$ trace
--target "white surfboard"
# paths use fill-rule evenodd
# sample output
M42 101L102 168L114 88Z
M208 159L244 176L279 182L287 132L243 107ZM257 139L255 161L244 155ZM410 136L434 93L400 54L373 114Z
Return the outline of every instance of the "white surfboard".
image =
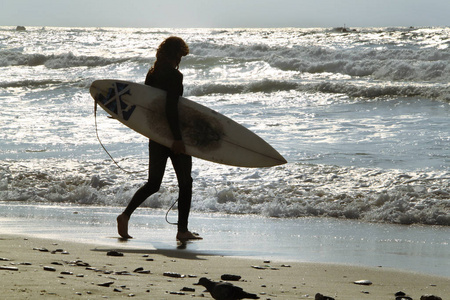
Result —
M178 106L182 138L185 144L187 154L193 156L210 161L233 166L252 167L269 167L283 164L287 161L272 147L256 134L225 116L196 102L180 97ZM165 112L165 102L166 92L146 85L126 81L114 80L98 80L93 82L90 88L90 92L95 101L114 118L135 131L165 146L169 147L174 143Z

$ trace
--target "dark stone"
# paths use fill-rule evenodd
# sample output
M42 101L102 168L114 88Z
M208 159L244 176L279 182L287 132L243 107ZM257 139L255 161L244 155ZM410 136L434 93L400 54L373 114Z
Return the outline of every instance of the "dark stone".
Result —
M111 281L110 282L100 283L102 284L97 284L98 286L105 287L109 287L110 286L115 282Z
M315 296L315 300L335 300L335 299L331 297L325 296L319 293L318 292Z
M124 254L120 252L116 251L109 251L108 253L107 251L107 256L116 256L120 257L125 255Z
M131 273L127 271L117 271L113 273L116 275L131 275Z
M163 275L164 276L176 278L184 278L185 276L178 273L172 272L164 272Z
M241 278L241 276L237 275L227 274L225 274L221 276L221 279L227 281L239 281Z
M434 295L425 295L421 296L420 300L442 300L442 298Z
M66 275L73 275L73 273L69 271L63 271L59 274Z

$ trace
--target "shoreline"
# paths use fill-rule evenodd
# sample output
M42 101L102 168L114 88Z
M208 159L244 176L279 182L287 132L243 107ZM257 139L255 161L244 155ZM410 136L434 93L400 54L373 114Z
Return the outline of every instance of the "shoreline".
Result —
M194 251L199 255L237 257L266 260L275 260L287 262L312 262L389 268L445 277L450 278L449 267L448 228L431 226L408 226L366 223L357 221L320 218L281 219L226 215L193 213L190 224L191 230L197 232L205 239L201 242L189 244L186 251ZM164 221L165 210L143 209L135 213L130 228L130 234L135 238L123 242L118 239L115 217L122 211L118 208L113 207L25 205L12 204L8 206L1 205L2 210L0 233L68 241L69 242L94 244L112 247L169 250L174 249L176 229Z
M33 299L46 295L56 299L97 299L129 297L159 299L184 299L201 297L207 299L213 299L202 286L194 285L202 276L218 282L224 274L240 275L242 280L233 283L248 292L257 294L261 299L314 299L316 292L337 299L395 299L395 293L402 291L411 298L418 299L423 295L433 295L443 297L450 294L450 278L397 270L380 267L369 267L322 263L309 263L273 260L269 262L252 258L241 258L203 254L177 248L164 250L126 247L112 247L99 244L90 244L70 242L57 239L46 239L14 234L0 234L1 293L8 299ZM372 285L358 285L353 282L360 280L369 280ZM123 254L123 256L110 256L106 253L113 250ZM142 268L140 273L135 270Z

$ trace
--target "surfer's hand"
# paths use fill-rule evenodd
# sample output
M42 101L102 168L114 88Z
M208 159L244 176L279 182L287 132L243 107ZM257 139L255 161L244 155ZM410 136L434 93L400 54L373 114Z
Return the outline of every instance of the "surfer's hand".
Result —
M185 146L183 141L181 140L177 140L173 142L171 149L174 154L184 154L185 152Z

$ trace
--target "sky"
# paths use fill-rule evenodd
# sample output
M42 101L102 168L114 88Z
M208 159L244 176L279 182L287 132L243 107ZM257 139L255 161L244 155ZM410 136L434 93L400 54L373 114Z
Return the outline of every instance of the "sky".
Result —
M450 26L450 0L444 0L158 0L54 0L2 0L0 7L0 26L19 26L96 27L192 28L196 27L219 28L254 27L260 28L283 27L336 27L345 26L350 27L433 26Z

